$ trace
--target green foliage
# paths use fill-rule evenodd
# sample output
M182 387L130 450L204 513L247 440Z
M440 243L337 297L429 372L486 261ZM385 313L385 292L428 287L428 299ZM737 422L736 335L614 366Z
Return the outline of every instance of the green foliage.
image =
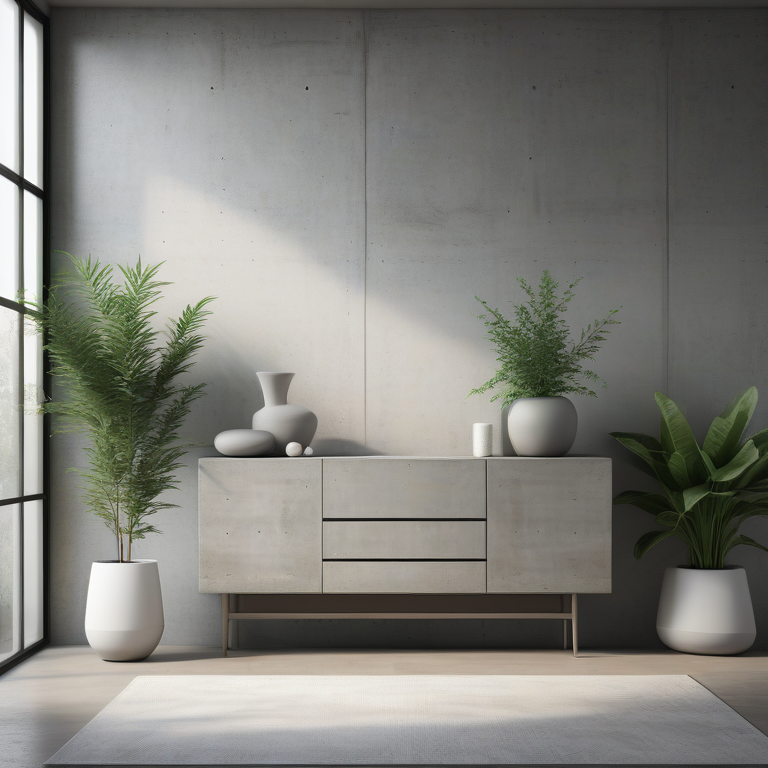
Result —
M764 430L743 441L742 436L752 417L758 398L757 388L751 387L733 399L723 412L714 419L700 448L686 420L674 402L658 391L655 395L661 414L660 440L644 434L617 432L609 433L644 462L643 469L660 483L664 495L632 491L620 493L613 503L633 505L652 515L661 529L644 534L635 545L634 555L638 560L652 547L667 537L676 536L686 544L688 566L704 569L722 569L729 550L740 545L768 549L751 538L738 533L740 525L751 517L768 516L768 430Z
M179 318L167 323L164 345L155 345L160 333L152 328L152 305L161 297L161 288L170 283L154 280L160 266L121 267L122 285L114 281L112 267L66 255L72 259L73 271L51 288L45 304L27 303L28 313L45 336L45 347L53 364L51 373L60 381L66 398L44 403L43 410L60 415L66 428L87 434L90 467L81 471L87 506L102 519L115 536L119 561L130 561L132 542L158 531L147 519L160 510L178 506L156 498L165 491L177 488L174 474L189 444L182 443L178 432L193 402L202 396L203 384L184 386L176 381L192 364L191 360L204 341L199 334L211 296L185 309Z
M497 386L502 389L491 400L502 398L502 406L511 404L516 398L558 396L568 394L595 396L595 392L579 381L579 377L591 381L600 381L595 372L581 368L584 361L591 360L610 331L607 326L620 323L612 317L619 311L614 309L602 320L597 320L582 331L578 343L568 341L569 329L563 316L574 295L572 291L581 278L570 284L560 298L556 292L559 285L545 269L540 282L538 296L523 278L518 280L528 297L528 302L515 306L515 325L504 318L498 309L493 309L484 301L476 297L490 315L479 315L485 322L487 333L498 353L499 369L490 380L469 394L479 394Z

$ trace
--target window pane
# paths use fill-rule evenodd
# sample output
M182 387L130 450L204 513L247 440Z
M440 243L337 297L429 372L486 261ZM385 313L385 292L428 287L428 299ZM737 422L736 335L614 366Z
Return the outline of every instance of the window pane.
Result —
M42 188L43 155L43 26L28 14L24 14L24 90L23 94L24 106L24 178Z
M43 462L42 458L43 434L43 415L37 412L44 399L43 379L42 340L31 321L27 319L25 323L24 350L24 475L23 495L34 495L43 491Z
M43 222L42 209L42 200L32 193L24 191L24 278L25 298L32 300L38 300L42 298L42 226Z
M42 501L24 502L23 548L24 552L23 568L24 572L23 589L24 623L24 647L28 647L43 638L43 528Z
M18 172L19 168L18 157L19 142L18 131L18 83L19 75L18 60L19 56L18 45L18 7L14 0L0 0L0 163Z
M19 287L19 258L18 254L19 220L19 188L4 177L0 176L0 295L9 299L16 300Z
M0 507L0 662L20 650L20 623L19 619L20 601L19 557L20 547L19 505L9 505Z
M20 411L19 394L19 367L20 361L19 338L19 313L0 306L0 499L16 497L20 495L19 478L20 463L19 450L20 437L19 430Z

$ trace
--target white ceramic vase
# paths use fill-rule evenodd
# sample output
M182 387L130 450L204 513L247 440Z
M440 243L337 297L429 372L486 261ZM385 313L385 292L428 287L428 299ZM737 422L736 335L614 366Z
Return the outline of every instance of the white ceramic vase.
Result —
M671 649L687 653L710 655L727 655L741 653L751 647L756 637L756 628L752 603L745 570L741 567L731 566L724 569L700 569L681 567L668 567L664 575L657 617L657 631L661 641Z
M135 560L126 564L115 561L97 561L92 564L85 615L85 632L90 645L102 659L109 661L133 661L147 658L157 646L164 631L164 616L157 560Z
M286 456L286 448L289 443L295 442L300 444L303 449L309 446L315 434L318 423L317 415L303 406L287 403L287 394L292 379L295 374L291 372L257 372L257 376L262 387L265 405L253 415L252 424L253 430L261 430L271 433L274 437L274 454L280 456Z
M521 398L514 400L509 409L507 420L509 438L517 456L536 457L553 457L565 455L574 443L577 431L578 419L575 407L569 399L560 396L554 397Z

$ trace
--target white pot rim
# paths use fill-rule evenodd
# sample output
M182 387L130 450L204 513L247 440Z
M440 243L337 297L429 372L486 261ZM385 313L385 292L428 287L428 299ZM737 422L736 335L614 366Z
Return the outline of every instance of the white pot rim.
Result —
M558 395L554 396L547 396L525 397L515 398L515 401L520 400L542 400L559 399L563 399L567 400L570 399L563 395Z
M123 562L113 559L111 560L102 560L92 561L96 564L130 565L153 564L157 563L157 560L149 559L134 559L128 562L123 561Z
M673 568L687 571L706 572L721 572L737 570L744 570L744 567L739 565L727 565L723 568L719 569L698 568L698 567L683 565L671 566Z

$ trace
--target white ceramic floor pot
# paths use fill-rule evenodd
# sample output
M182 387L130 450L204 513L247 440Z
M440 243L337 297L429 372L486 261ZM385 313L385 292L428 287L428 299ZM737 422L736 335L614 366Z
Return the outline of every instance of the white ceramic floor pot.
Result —
M750 648L756 639L755 619L745 570L737 565L722 569L700 569L681 567L668 567L664 575L657 618L657 632L663 643L673 650L701 655L727 655L740 653Z
M97 561L92 564L87 600L85 619L85 632L90 645L102 659L109 661L133 661L147 658L157 646L164 631L164 616L157 560L135 560L126 564L115 561Z
M520 398L513 401L508 413L508 431L511 443L518 456L543 457L561 456L567 453L574 443L577 431L578 419L575 407L566 397L552 397Z

